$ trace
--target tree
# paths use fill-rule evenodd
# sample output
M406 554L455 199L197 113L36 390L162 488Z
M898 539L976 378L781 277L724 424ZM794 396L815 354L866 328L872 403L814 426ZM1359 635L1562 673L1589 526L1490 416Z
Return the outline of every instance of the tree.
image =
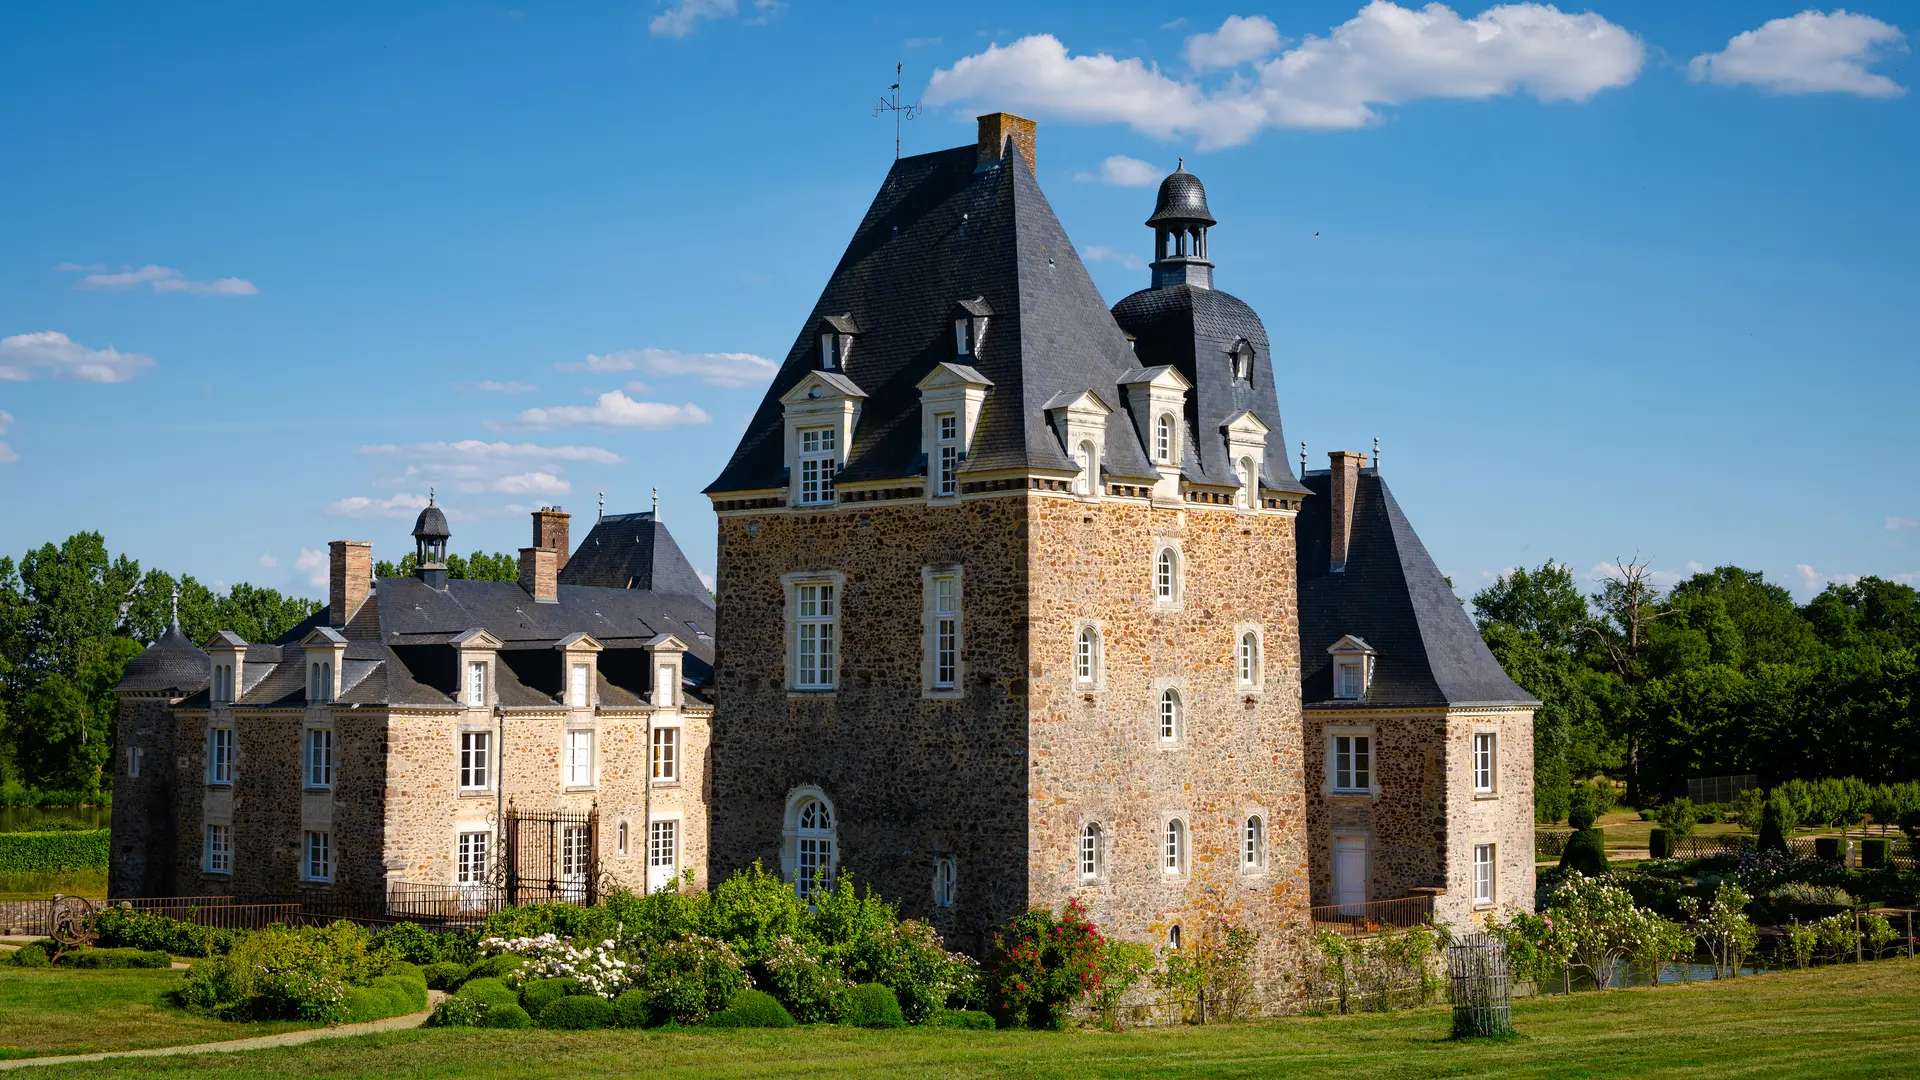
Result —
M507 582L517 582L519 578L519 564L516 556L498 552L490 554L477 550L465 557L451 552L447 558L448 579L453 580L469 580ZM408 553L397 563L383 560L376 563L375 577L406 577L415 575L418 568L416 554Z
M1632 695L1648 677L1642 655L1653 623L1665 614L1660 605L1660 591L1653 582L1650 564L1636 556L1632 560L1616 559L1614 572L1600 579L1601 589L1594 602L1599 614L1585 624L1606 662ZM1641 784L1643 734L1633 721L1638 710L1632 709L1620 716L1624 736L1629 803L1637 805L1642 801Z

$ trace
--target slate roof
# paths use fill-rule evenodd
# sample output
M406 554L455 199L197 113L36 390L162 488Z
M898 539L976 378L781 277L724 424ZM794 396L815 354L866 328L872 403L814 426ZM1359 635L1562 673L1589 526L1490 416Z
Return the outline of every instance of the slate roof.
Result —
M862 330L844 371L867 395L839 480L843 483L920 475L925 471L916 384L940 363L956 360L949 316L957 303L978 297L994 312L970 365L992 382L963 472L1026 468L1075 470L1040 406L1061 392L1096 388L1103 398L1117 398L1116 379L1138 363L1019 150L1012 143L999 161L978 165L975 144L896 160L811 312L731 459L707 492L776 488L784 483L782 396L818 366L814 330L827 315L850 314ZM1117 409L1109 418L1103 465L1110 475L1151 479L1156 476L1126 414Z
M714 600L664 523L652 512L602 516L568 559L557 579L562 586L597 586L606 588L647 590L664 595L692 597L703 602L710 611ZM711 632L711 620L703 627Z
M146 692L171 692L184 695L208 686L211 676L211 662L209 657L188 638L178 626L174 624L158 640L128 663L118 687L122 690Z
M1345 572L1330 573L1330 476L1325 470L1308 472L1305 485L1315 497L1305 499L1297 521L1302 695L1306 707L1451 706L1536 706L1540 703L1510 680L1488 649L1376 469L1360 469ZM1329 647L1347 634L1361 638L1375 649L1374 673L1364 703L1334 701Z

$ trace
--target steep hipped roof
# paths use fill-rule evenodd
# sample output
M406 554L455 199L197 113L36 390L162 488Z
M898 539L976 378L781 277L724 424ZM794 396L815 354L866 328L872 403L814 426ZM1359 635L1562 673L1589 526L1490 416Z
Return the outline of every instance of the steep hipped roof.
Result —
M189 694L208 685L211 677L211 662L208 656L191 641L178 626L174 624L159 639L128 663L117 686L118 690L154 693L170 691L177 694Z
M712 597L663 522L652 511L632 514L602 516L576 549L557 577L561 585L648 590L657 594L691 597L712 608Z
M968 362L992 383L963 472L1015 468L1076 469L1049 425L1042 404L1061 392L1093 389L1110 396L1118 376L1137 362L1016 145L1011 142L1001 159L981 165L974 145L899 160L894 164L798 336L729 463L708 492L770 489L784 484L783 411L779 399L819 365L814 330L826 315L850 314L861 330L844 372L867 394L840 479L844 482L920 475L923 468L917 384L939 363L956 360L949 317L957 303L979 297L992 312L984 338ZM1104 465L1111 475L1152 478L1155 474L1122 412L1109 416Z
M1305 485L1315 497L1305 499L1298 520L1298 560L1302 696L1307 706L1536 706L1539 701L1513 683L1493 657L1462 606L1375 469L1360 470L1345 571L1330 573L1330 477L1326 471L1308 472ZM1363 703L1334 701L1329 647L1349 635L1362 639L1376 651L1373 675Z
M389 645L445 644L470 628L484 628L507 647L551 646L574 632L588 633L608 649L637 648L661 632L673 633L694 645L690 655L711 663L711 599L639 589L616 589L559 585L555 603L536 603L518 583L452 580L442 592L413 577L378 579L373 602L378 602L382 640Z

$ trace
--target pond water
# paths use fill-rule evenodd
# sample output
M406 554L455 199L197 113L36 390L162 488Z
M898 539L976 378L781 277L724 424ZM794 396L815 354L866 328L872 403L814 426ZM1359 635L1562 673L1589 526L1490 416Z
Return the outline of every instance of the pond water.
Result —
M84 807L0 807L0 832L29 831L43 828L48 821L79 822L90 828L106 828L110 826L111 808L106 806Z

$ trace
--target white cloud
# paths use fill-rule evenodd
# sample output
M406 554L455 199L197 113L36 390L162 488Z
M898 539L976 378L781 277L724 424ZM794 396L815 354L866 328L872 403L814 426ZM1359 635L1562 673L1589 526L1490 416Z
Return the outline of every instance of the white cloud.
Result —
M1164 176L1164 171L1151 163L1124 155L1112 155L1102 161L1098 172L1079 171L1073 178L1079 182L1095 182L1114 186L1135 187L1155 186Z
M17 454L5 441L0 441L0 465L16 463L20 460ZM14 421L14 417L4 410L0 410L0 435L5 435Z
M1830 575L1819 572L1812 566L1805 564L1796 564L1796 568L1806 592L1812 594L1820 592L1829 584L1852 585L1860 580L1861 575L1853 574Z
M1699 571L1700 563L1689 562L1685 572L1652 568L1647 571L1647 580L1657 591L1665 591ZM1619 579L1621 575L1619 566L1612 562L1599 562L1589 569L1589 577L1597 583L1610 579Z
M353 496L340 499L328 505L323 512L328 516L345 517L358 519L377 518L405 519L415 516L418 510L428 505L429 500L427 496L412 493L399 493L384 499L375 499L364 496ZM306 554L303 548L302 560Z
M1529 3L1495 6L1468 20L1439 3L1414 11L1383 0L1374 0L1324 37L1309 35L1295 47L1214 89L1169 77L1139 58L1120 59L1106 54L1074 56L1052 35L1034 35L966 57L933 75L925 97L931 105L968 104L1012 109L1037 118L1087 123L1125 123L1137 131L1162 138L1192 138L1202 149L1241 145L1268 127L1351 129L1380 121L1373 107L1433 98L1478 100L1524 91L1543 101L1583 101L1603 90L1629 84L1641 69L1645 47L1631 33L1594 13L1566 14L1549 5Z
M599 447L465 440L456 442L363 445L359 449L360 454L394 460L404 465L400 474L379 481L379 486L408 490L431 486L467 493L560 494L571 490L571 483L562 476L568 464L617 465L624 461L619 455Z
M1189 64L1197 71L1228 69L1266 57L1281 48L1282 38L1273 22L1262 16L1243 17L1231 14L1217 30L1194 35L1187 39L1185 55Z
M120 272L107 272L100 264L61 263L56 270L85 273L79 287L87 289L122 289L148 285L157 293L184 293L192 295L231 296L257 295L259 291L250 281L236 277L207 281L187 279L181 270L151 264L137 268L123 267Z
M681 0L681 2L651 19L648 24L650 33L656 36L683 38L691 34L701 21L735 16L738 10L738 0Z
M43 375L102 383L115 383L131 380L141 369L153 366L154 360L146 354L117 352L114 348L90 349L55 331L41 331L0 338L0 381L27 381Z
M643 348L590 355L582 362L561 362L555 365L561 370L597 373L623 372L637 370L660 377L693 376L710 385L726 387L742 387L768 382L779 369L779 364L755 354L738 352L686 352L653 348Z
M296 559L295 568L305 576L306 583L312 588L321 589L327 588L329 584L329 557L327 553L302 547Z
M500 382L493 380L484 380L474 385L474 389L485 392L501 393L510 395L536 391L538 387L534 385L513 381Z
M1839 10L1827 14L1808 9L1794 16L1770 20L1758 28L1735 35L1721 52L1695 56L1688 67L1690 80L1725 85L1751 85L1780 95L1835 92L1882 98L1902 96L1907 90L1888 76L1869 72L1867 66L1895 53L1906 53L1905 35L1897 28L1872 17Z
M502 477L495 481L492 490L499 493L552 495L565 494L571 490L570 482L548 472L534 471Z
M279 564L279 558L269 553L260 555L258 561L263 568L273 568Z
M1885 524L1886 531L1899 531L1920 528L1920 519L1898 516L1887 516Z
M666 428L709 423L710 416L693 403L678 405L634 400L621 390L602 392L592 406L556 406L523 410L518 417L519 423L533 427L576 425L628 428Z
M1144 258L1140 255L1106 246L1095 245L1087 248L1081 253L1084 260L1091 262L1102 262L1113 263L1131 270L1143 269L1146 265Z
M713 592L717 592L717 582L713 574L705 570L695 568L696 574L708 591Z

